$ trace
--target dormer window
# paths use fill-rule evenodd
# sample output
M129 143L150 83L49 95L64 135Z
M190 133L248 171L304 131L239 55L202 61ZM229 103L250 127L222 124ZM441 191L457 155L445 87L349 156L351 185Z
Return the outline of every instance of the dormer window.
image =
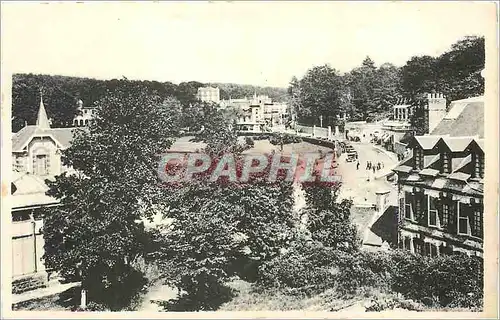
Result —
M451 154L448 152L443 152L442 155L443 159L442 172L445 173L450 173L451 171Z
M414 148L414 152L415 166L416 169L423 169L424 159L423 152L424 151L418 148Z

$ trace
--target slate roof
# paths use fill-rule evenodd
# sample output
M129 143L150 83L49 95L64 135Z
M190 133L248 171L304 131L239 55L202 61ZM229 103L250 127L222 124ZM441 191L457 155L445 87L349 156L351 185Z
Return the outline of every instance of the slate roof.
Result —
M433 135L448 135L453 137L458 136L479 136L480 138L484 138L484 96L454 101L452 102L448 113L430 134Z
M460 152L466 149L467 146L471 143L474 138L475 137L444 137L443 140L444 142L452 152Z
M73 138L73 132L76 128L55 128L43 129L35 125L30 125L23 128L12 136L12 152L21 152L23 148L33 137L40 136L44 136L51 135L61 145L63 149L69 147Z

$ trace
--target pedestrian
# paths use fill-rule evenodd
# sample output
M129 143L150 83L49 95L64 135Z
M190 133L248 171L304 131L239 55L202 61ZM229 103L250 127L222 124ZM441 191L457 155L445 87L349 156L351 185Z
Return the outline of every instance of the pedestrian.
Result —
M370 169L369 165L369 161L367 161L366 168L366 170L369 170Z
M373 168L373 173L375 173L376 169L374 165L373 167L372 170Z
M357 161L357 164L356 167L358 171L359 169L360 164L359 161Z

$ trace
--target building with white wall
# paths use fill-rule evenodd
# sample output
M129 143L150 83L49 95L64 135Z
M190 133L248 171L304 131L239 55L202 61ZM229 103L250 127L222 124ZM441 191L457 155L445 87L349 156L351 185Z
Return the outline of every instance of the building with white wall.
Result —
M210 87L202 87L198 88L197 97L200 100L204 102L210 102L219 103L220 101L220 89L217 87L212 87L208 86Z

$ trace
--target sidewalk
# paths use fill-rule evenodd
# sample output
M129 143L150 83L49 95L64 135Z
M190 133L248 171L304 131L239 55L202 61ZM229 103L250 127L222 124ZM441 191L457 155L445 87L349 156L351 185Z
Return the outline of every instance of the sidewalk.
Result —
M29 291L19 294L11 294L12 300L11 304L15 304L33 299L37 299L56 294L63 292L73 287L80 285L80 282L76 282L63 284L56 282L53 284L49 283L47 287L33 290Z

